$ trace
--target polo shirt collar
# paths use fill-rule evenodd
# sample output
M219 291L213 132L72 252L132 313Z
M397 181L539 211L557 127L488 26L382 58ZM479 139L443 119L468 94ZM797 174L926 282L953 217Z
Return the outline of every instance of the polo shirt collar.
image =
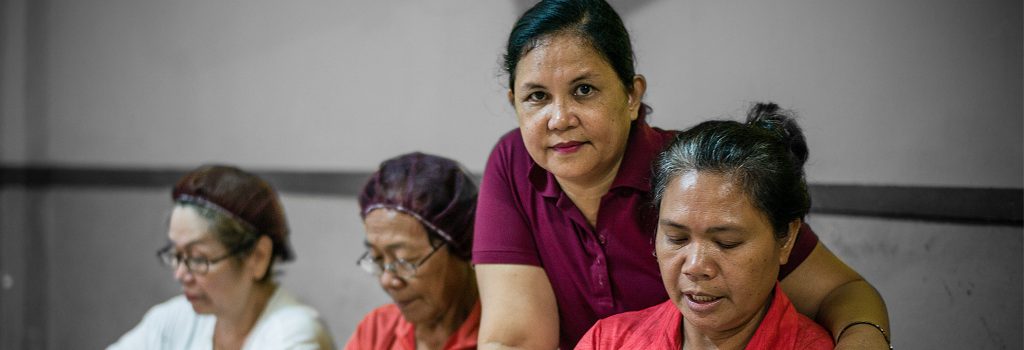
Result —
M650 180L652 163L657 155L661 150L663 144L658 133L645 122L639 121L634 123L631 129L623 159L610 190L622 187L632 188L638 191L647 192L651 190ZM547 198L557 198L561 195L562 191L553 174L541 167L531 158L530 162L529 179L536 192Z

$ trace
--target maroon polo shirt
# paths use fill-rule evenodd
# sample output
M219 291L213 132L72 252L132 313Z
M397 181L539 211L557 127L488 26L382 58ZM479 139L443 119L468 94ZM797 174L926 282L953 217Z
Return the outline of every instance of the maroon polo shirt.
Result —
M558 304L561 349L571 349L589 328L599 319L626 311L641 310L668 300L653 251L657 215L650 201L651 163L676 132L653 128L642 121L633 124L619 171L609 191L602 197L595 228L591 226L582 213L562 190L553 175L535 163L528 154L519 130L513 130L501 138L489 157L480 189L474 231L473 262L477 264L521 264L543 267L551 284ZM781 268L780 279L803 261L817 243L817 237L805 226L800 233L788 264Z

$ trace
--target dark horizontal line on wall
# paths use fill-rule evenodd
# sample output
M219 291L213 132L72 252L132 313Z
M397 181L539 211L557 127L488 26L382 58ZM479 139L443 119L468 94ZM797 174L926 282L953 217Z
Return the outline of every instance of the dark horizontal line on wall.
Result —
M1024 189L998 189L861 185L811 184L812 212L817 213L982 224L1023 226ZM0 166L0 188L16 186L31 188L70 187L105 188L169 188L188 170L175 168L87 168L36 166ZM266 179L281 192L303 194L337 196L356 196L371 173L352 171L293 171L269 170L253 172Z

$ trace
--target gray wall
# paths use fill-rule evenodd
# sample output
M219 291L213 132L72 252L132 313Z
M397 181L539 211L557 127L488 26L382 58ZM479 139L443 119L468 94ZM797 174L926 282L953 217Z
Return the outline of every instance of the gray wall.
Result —
M257 169L369 171L382 159L413 149L449 155L479 173L496 138L515 126L498 63L504 38L526 1L310 1L278 2L0 0L0 165L187 167L214 160ZM739 116L748 102L769 99L800 112L813 153L807 172L816 183L1022 188L1022 4L1018 1L843 1L705 2L665 1L615 1L633 35L639 71L650 80L647 101L655 107L654 125L679 129L708 118ZM158 267L152 253L162 244L169 201L165 189L0 188L0 272L9 277L0 297L0 349L101 348L136 323L148 307L178 292L170 273ZM903 348L1022 348L1022 228L818 215L809 219L826 244L879 288L889 304L896 346ZM299 260L284 267L283 283L322 312L340 344L367 310L388 300L375 284L354 267L362 241L354 199L284 194Z

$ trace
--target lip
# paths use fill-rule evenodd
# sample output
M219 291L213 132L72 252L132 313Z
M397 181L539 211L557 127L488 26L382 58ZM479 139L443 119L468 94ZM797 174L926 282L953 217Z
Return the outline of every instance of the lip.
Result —
M722 303L725 297L712 295L705 293L693 291L691 292L684 292L683 296L687 306L690 310L698 314L705 314L713 311ZM714 298L713 300L701 301L696 300L695 297L703 299L708 298Z
M189 302L194 302L199 300L202 299L202 296L198 294L188 293L184 293L184 294L186 298Z
M570 154L575 152L579 150L586 142L574 141L569 141L565 142L561 142L554 145L550 147L552 149L556 152L563 154Z

